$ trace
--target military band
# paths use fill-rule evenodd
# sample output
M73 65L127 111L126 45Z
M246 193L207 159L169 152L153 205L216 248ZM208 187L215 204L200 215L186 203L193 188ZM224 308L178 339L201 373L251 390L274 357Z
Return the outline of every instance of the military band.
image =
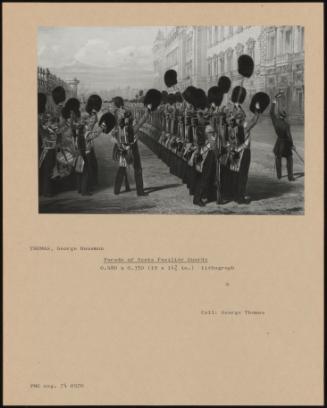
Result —
M141 158L138 146L139 137L151 149L155 155L167 165L169 172L180 179L187 187L195 205L203 207L209 202L216 202L219 206L231 200L241 204L247 204L252 200L247 195L246 190L251 159L251 131L258 122L260 116L270 104L270 96L260 91L252 97L249 108L253 115L247 115L244 108L247 92L243 85L244 79L251 77L254 67L251 57L244 55L238 59L238 70L242 78L241 84L234 87L229 94L232 84L230 79L224 76L219 79L217 86L211 87L207 94L201 89L190 85L182 93L178 87L177 74L174 70L167 70L164 79L168 90L161 91L151 88L143 98L143 107L131 103L127 108L119 95L113 99L114 109L100 115L103 100L97 95L92 95L88 98L85 110L81 109L80 102L75 98L66 99L65 90L60 87L55 88L51 95L56 108L53 114L46 113L47 95L38 93L39 186L41 195L50 196L54 193L53 184L56 179L71 176L75 181L75 187L81 195L91 195L96 187L98 180L98 168L93 141L102 134L109 135L114 142L113 158L118 164L114 185L114 194L119 194L124 183L126 191L130 191L127 168L133 167L137 196L147 195L144 190ZM271 104L270 113L273 126L277 134L277 140L274 149L277 177L281 178L281 161L284 156L287 161L288 180L294 181L292 151L295 149L285 111L274 112L280 93ZM153 131L144 132L145 127Z

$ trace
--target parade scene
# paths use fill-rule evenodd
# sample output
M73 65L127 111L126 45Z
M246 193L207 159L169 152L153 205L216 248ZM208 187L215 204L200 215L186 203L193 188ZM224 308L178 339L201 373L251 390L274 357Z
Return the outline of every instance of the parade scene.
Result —
M37 144L39 213L138 214L277 214L295 215L304 214L304 28L299 26L266 27L262 26L176 26L170 27L121 27L41 28L38 33L38 140Z

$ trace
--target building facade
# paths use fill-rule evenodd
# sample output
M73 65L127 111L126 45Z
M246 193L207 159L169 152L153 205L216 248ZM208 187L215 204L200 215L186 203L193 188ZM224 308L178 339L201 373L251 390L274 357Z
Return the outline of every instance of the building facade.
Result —
M260 37L260 74L264 79L264 88L267 93L272 96L279 90L283 90L283 97L282 102L283 106L289 113L291 118L295 121L304 122L304 27L296 26L280 26L278 27L265 27Z
M159 31L153 47L154 61L155 81L154 86L160 89L166 89L163 78L165 71L169 69L176 70L178 78L178 86L180 90L184 90L187 86L192 85L199 87L204 88L206 83L206 67L205 63L206 55L206 28L194 26L171 27L165 34L161 31Z
M288 111L291 120L302 123L304 119L304 28L299 26L280 26L276 27L258 26L221 26L199 27L189 26L191 27L175 27L169 30L166 35L160 30L154 44L154 67L156 78L155 86L160 89L165 89L163 78L166 69L175 69L178 74L178 80L180 88L185 89L186 86L192 85L202 88L207 91L210 87L216 85L220 76L225 75L232 79L232 87L243 84L247 91L247 97L244 105L248 106L253 95L257 92L262 91L268 93L272 98L279 90L283 90L282 107ZM239 75L237 68L238 57L243 54L248 54L253 58L255 66L253 75L249 79L245 79Z

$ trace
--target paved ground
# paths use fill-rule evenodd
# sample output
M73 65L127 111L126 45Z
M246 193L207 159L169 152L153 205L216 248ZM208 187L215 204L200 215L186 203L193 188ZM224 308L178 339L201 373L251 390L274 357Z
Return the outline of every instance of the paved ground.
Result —
M145 188L149 195L145 197L137 197L133 180L132 181L132 192L124 192L117 196L113 195L113 182L116 170L116 164L112 159L112 152L113 144L108 137L102 136L97 140L96 151L99 167L99 187L91 197L83 197L73 191L65 191L51 198L40 198L40 213L151 213L174 214L286 214L304 214L304 165L294 154L294 170L296 181L290 183L286 176L286 163L283 162L283 176L281 180L277 180L274 165L274 157L272 151L275 139L274 131L269 120L263 120L254 130L252 135L252 157L247 192L252 198L252 202L248 205L241 205L231 202L219 206L215 203L210 203L202 208L194 206L187 189L178 178L170 174L167 166L152 153L146 146L139 142L139 146L142 160L144 184ZM303 126L292 126L292 132L296 147L301 156L304 157L304 141ZM133 179L133 172L131 168L129 179Z

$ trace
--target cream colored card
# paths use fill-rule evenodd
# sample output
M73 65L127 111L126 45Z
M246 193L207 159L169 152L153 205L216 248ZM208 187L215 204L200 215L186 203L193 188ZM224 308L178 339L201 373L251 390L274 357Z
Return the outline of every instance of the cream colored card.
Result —
M150 404L181 405L318 405L323 403L323 119L323 66L323 8L321 4L301 3L198 4L176 3L77 4L5 3L3 9L3 85L4 279L4 404L9 405L110 405L119 404L142 405ZM101 26L240 25L297 25L305 27L305 210L303 215L257 215L39 214L37 184L37 110L36 105L37 75L37 27ZM35 250L42 245L50 250Z

